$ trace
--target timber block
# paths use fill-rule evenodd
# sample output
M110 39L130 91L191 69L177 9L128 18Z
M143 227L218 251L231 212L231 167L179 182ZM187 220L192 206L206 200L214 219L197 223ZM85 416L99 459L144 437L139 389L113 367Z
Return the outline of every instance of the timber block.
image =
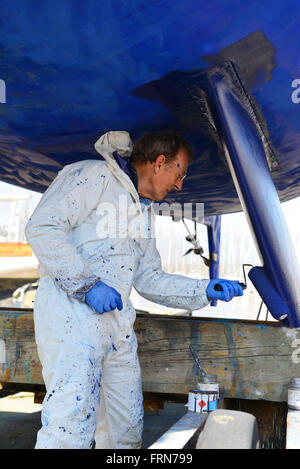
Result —
M199 373L189 349L190 344L194 348L205 371L209 374L217 375L219 383L225 390L224 397L231 398L278 401L286 401L288 384L291 378L300 376L300 358L296 355L300 342L300 330L282 327L279 323L273 322L177 317L137 313L137 318L134 327L138 342L138 351L142 372L143 391L147 393L155 393L187 396L189 391L197 386L199 379ZM44 385L34 336L34 327L32 310L2 309L0 311L0 382L22 383Z

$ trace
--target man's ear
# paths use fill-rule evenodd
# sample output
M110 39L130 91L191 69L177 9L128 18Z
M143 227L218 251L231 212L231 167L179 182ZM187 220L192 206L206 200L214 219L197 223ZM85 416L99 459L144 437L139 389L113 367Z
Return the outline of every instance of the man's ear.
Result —
M165 155L161 154L160 156L159 154L154 162L154 173L156 174L161 170L162 166L166 163L166 159Z

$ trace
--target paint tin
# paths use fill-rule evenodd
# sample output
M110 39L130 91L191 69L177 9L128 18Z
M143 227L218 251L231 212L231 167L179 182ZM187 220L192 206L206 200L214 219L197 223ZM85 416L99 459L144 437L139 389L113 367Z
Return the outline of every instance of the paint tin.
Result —
M188 410L199 413L208 412L218 409L219 389L219 384L215 375L207 375L202 378L198 384L198 388L190 391L189 393L188 406Z
M292 378L289 384L288 389L288 407L295 410L300 410L300 378Z

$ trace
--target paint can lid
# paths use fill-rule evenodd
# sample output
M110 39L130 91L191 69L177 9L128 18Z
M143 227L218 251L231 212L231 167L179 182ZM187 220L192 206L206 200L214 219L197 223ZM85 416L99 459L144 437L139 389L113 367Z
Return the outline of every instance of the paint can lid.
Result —
M206 384L213 384L218 383L217 376L215 375L205 375L207 376L202 376L199 381L199 383Z

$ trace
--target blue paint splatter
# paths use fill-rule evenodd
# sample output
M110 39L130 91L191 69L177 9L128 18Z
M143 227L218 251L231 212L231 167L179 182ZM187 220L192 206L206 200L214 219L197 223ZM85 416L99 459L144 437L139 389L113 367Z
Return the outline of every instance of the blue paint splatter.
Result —
M264 333L266 330L266 326L264 325L256 325L256 327L261 329L261 333L262 331Z

